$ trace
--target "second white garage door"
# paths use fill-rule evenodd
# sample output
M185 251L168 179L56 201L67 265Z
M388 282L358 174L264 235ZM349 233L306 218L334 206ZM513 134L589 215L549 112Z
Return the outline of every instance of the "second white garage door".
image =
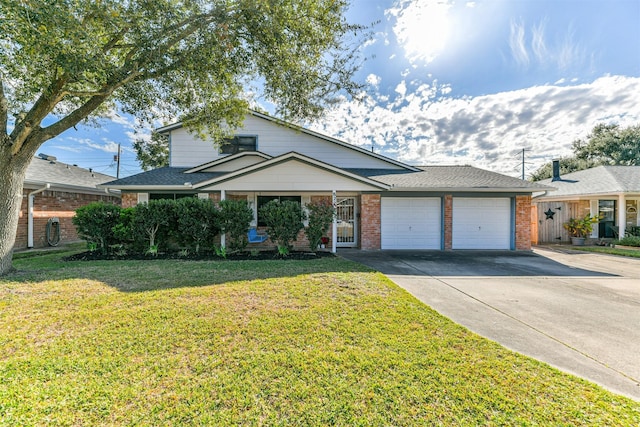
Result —
M393 197L382 197L381 202L381 249L441 249L441 203L440 198L415 198Z
M452 249L511 249L511 200L507 198L459 198L453 197L452 226Z

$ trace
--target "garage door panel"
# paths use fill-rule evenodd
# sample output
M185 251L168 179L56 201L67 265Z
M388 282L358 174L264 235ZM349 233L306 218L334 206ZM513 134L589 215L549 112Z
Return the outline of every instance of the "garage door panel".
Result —
M509 198L453 198L452 230L452 249L511 249L511 202Z
M441 249L441 207L439 198L381 198L381 249Z

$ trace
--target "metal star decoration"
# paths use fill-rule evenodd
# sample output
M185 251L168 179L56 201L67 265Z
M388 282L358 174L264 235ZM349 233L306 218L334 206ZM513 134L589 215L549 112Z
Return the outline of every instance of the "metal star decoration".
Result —
M544 219L554 219L555 212L553 211L549 208L544 214L546 215L546 218Z

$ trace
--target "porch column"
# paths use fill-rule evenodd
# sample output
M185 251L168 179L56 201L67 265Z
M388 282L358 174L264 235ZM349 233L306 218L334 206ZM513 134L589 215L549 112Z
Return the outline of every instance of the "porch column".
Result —
M331 252L336 254L337 246L337 216L336 212L337 206L337 197L336 190L332 190L332 204L334 211L332 226L332 248Z
M623 238L625 236L626 228L626 203L625 196L623 193L618 195L618 220L619 234L619 238Z
M226 234L224 233L222 233L220 239L221 248L226 246ZM226 198L226 192L224 189L220 191L220 200L225 200Z

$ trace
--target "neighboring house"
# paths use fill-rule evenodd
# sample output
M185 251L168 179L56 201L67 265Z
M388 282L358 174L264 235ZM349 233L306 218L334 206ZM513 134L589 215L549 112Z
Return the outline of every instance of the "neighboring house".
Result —
M78 240L76 229L72 222L76 209L95 201L103 201L120 205L120 192L96 187L100 184L113 180L114 177L60 162L54 157L40 153L39 157L34 157L27 170L25 181L23 187L23 199L19 217L16 240L14 248L19 249L35 247L44 247L61 242L68 242Z
M595 226L591 236L592 239L611 239L624 236L626 232L638 233L640 224L640 166L600 166L559 176L559 161L554 161L554 178L539 182L557 188L549 194L536 195L533 199L532 221L533 225L533 244L570 241L570 236L562 225L573 217L583 217L587 214L601 217L599 224Z
M262 205L272 199L293 200L304 204L321 199L332 203L334 195L337 214L335 233L330 231L331 247L355 247L365 249L511 249L530 250L530 213L532 192L545 191L548 187L468 166L440 166L414 167L318 133L294 126L258 112L249 111L241 129L236 130L234 138L215 148L211 142L197 139L178 123L157 130L169 136L170 146L170 166L107 183L103 187L122 191L123 207L158 198L194 196L216 200L228 198L247 200L254 212L254 226L263 226L258 212ZM306 243L299 238L298 244L301 248Z

